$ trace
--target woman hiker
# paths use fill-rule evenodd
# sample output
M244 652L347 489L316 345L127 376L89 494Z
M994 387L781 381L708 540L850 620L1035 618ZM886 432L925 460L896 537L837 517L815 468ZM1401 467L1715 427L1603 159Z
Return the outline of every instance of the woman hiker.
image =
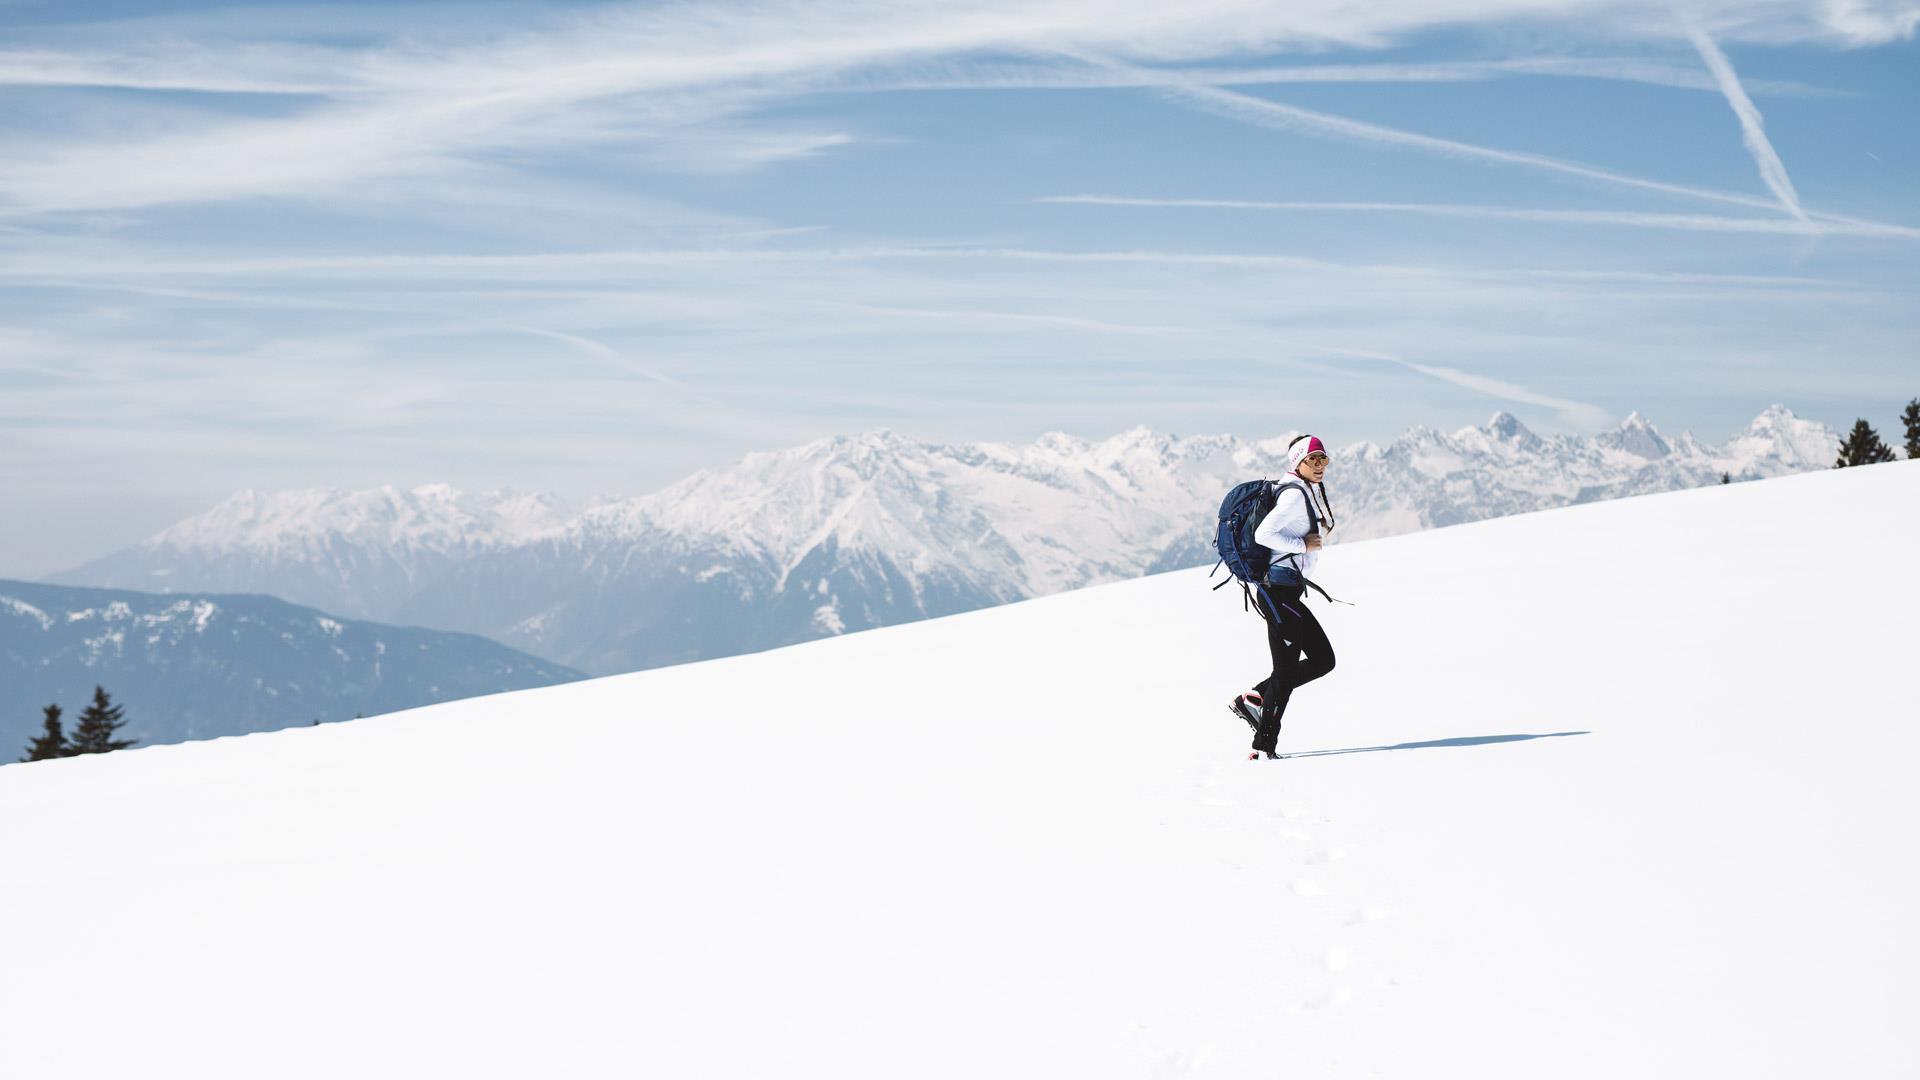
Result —
M1283 715L1293 690L1332 671L1335 664L1333 649L1322 627L1304 602L1305 586L1310 583L1324 537L1335 525L1322 485L1329 459L1319 438L1303 434L1289 445L1290 474L1279 487L1276 502L1255 530L1254 541L1271 551L1270 569L1261 586L1253 591L1265 621L1273 671L1250 692L1237 696L1230 708L1256 730L1249 759L1274 758Z

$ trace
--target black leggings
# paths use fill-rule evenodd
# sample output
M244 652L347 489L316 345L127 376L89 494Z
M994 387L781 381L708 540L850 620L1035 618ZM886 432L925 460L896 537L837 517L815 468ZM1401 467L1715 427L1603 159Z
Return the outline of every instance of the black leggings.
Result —
M1283 715L1293 690L1330 672L1335 666L1334 652L1324 631L1302 599L1303 587L1266 585L1255 591L1261 612L1265 616L1273 667L1271 675L1255 686L1262 699L1261 721L1252 744L1255 750L1271 752L1275 749ZM1267 605L1269 596L1277 611Z

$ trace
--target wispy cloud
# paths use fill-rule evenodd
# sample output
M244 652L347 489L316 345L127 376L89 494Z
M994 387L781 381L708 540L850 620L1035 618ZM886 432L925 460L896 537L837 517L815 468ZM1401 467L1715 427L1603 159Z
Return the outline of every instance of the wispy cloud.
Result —
M1559 77L1619 81L1719 93L1720 87L1710 74L1657 59L1626 57L1565 57L1547 56L1465 61L1322 64L1246 67L1222 66L1159 68L1137 66L1122 70L1088 68L1081 64L1018 63L1006 61L930 61L898 70L886 69L856 73L822 88L878 92L906 90L994 90L1139 88L1193 84L1220 86L1365 83L1456 83L1520 77ZM1754 92L1786 97L1845 97L1850 93L1790 80L1751 80L1746 85Z
M1529 0L1485 0L1441 10L1415 0L1387 0L1362 6L1323 0L1277 5L1241 0L1200 0L1176 6L1134 1L1094 3L1004 0L883 5L766 0L750 4L615 6L547 19L534 28L374 40L352 47L293 41L196 42L190 22L173 22L166 50L121 36L95 48L25 44L0 56L0 70L17 83L211 89L315 95L315 103L270 120L210 114L198 125L149 136L16 138L0 168L0 207L34 213L305 195L372 180L448 174L504 154L654 145L661 163L688 160L674 150L714 138L714 122L803 94L861 71L957 56L1095 54L1138 64L1223 59L1253 51L1338 46L1373 48L1433 27L1539 18ZM1545 169L1648 190L1747 204L1738 198L1529 154L1438 139L1236 95L1185 76L1177 91L1210 105L1282 126ZM1715 4L1706 10L1721 36L1884 39L1912 29L1902 14L1804 3L1735 10ZM723 153L692 154L698 160L752 164L843 145L855 132L747 130ZM1565 16L1628 37L1650 37L1637 4L1600 5ZM1161 79L1168 70L1121 66L1129 80Z
M1297 254L1145 248L1075 250L983 245L933 245L871 244L838 246L638 249L494 254L405 254L250 256L150 252L137 262L114 248L0 258L0 278L21 281L49 277L70 284L131 279L198 278L237 282L281 281L350 282L426 280L534 282L551 279L624 280L623 275L641 267L686 272L705 267L883 264L890 262L1029 263L1268 270L1320 274L1331 272L1433 277L1589 276L1582 272L1511 267L1492 269L1353 261ZM1777 275L1648 273L1614 270L1590 275L1615 280L1824 285L1846 284L1822 278Z
M1041 203L1142 207L1420 214L1429 216L1526 221L1554 224L1626 227L1701 232L1920 239L1920 228L1840 217L1811 217L1802 211L1793 219L1774 217L1744 217L1628 211L1550 209L1457 204L1317 201L1286 201L1179 198L1144 198L1085 194L1037 198Z
M1761 179L1786 211L1804 222L1807 217L1784 165L1765 133L1761 115L1743 88L1728 58L1705 31L1696 26L1688 26L1688 36L1708 67L1739 121L1744 142L1759 169Z
M217 48L173 39L163 49L135 46L110 53L42 48L0 49L0 86L84 87L202 92L206 93L316 95L364 91L374 88L355 77L354 54L341 49L291 43L266 45L229 42Z

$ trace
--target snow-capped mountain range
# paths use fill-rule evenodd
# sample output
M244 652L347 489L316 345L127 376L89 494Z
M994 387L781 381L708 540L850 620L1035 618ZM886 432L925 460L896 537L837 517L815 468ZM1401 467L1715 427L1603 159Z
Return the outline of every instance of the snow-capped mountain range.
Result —
M443 484L405 490L245 492L134 547L51 578L62 583L164 590L260 592L355 617L473 632L590 673L607 673L744 652L1210 562L1214 515L1223 492L1243 478L1282 475L1290 433L1271 439L1161 435L1141 427L1098 442L1052 433L1029 445L918 443L885 430L748 456L731 469L703 471L654 494L575 507L556 497L503 492L464 494ZM1830 428L1773 405L1730 441L1708 446L1687 433L1670 439L1637 414L1599 437L1539 437L1506 412L1449 434L1418 427L1389 444L1357 443L1335 449L1327 483L1339 524L1329 542L1364 539L1572 504L1829 467L1840 440Z

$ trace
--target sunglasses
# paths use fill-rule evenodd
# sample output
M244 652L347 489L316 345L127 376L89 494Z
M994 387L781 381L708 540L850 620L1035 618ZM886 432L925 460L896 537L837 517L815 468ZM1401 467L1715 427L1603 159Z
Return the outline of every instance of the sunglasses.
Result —
M1329 459L1327 455L1319 453L1316 453L1307 455L1303 460L1302 464L1325 466Z

